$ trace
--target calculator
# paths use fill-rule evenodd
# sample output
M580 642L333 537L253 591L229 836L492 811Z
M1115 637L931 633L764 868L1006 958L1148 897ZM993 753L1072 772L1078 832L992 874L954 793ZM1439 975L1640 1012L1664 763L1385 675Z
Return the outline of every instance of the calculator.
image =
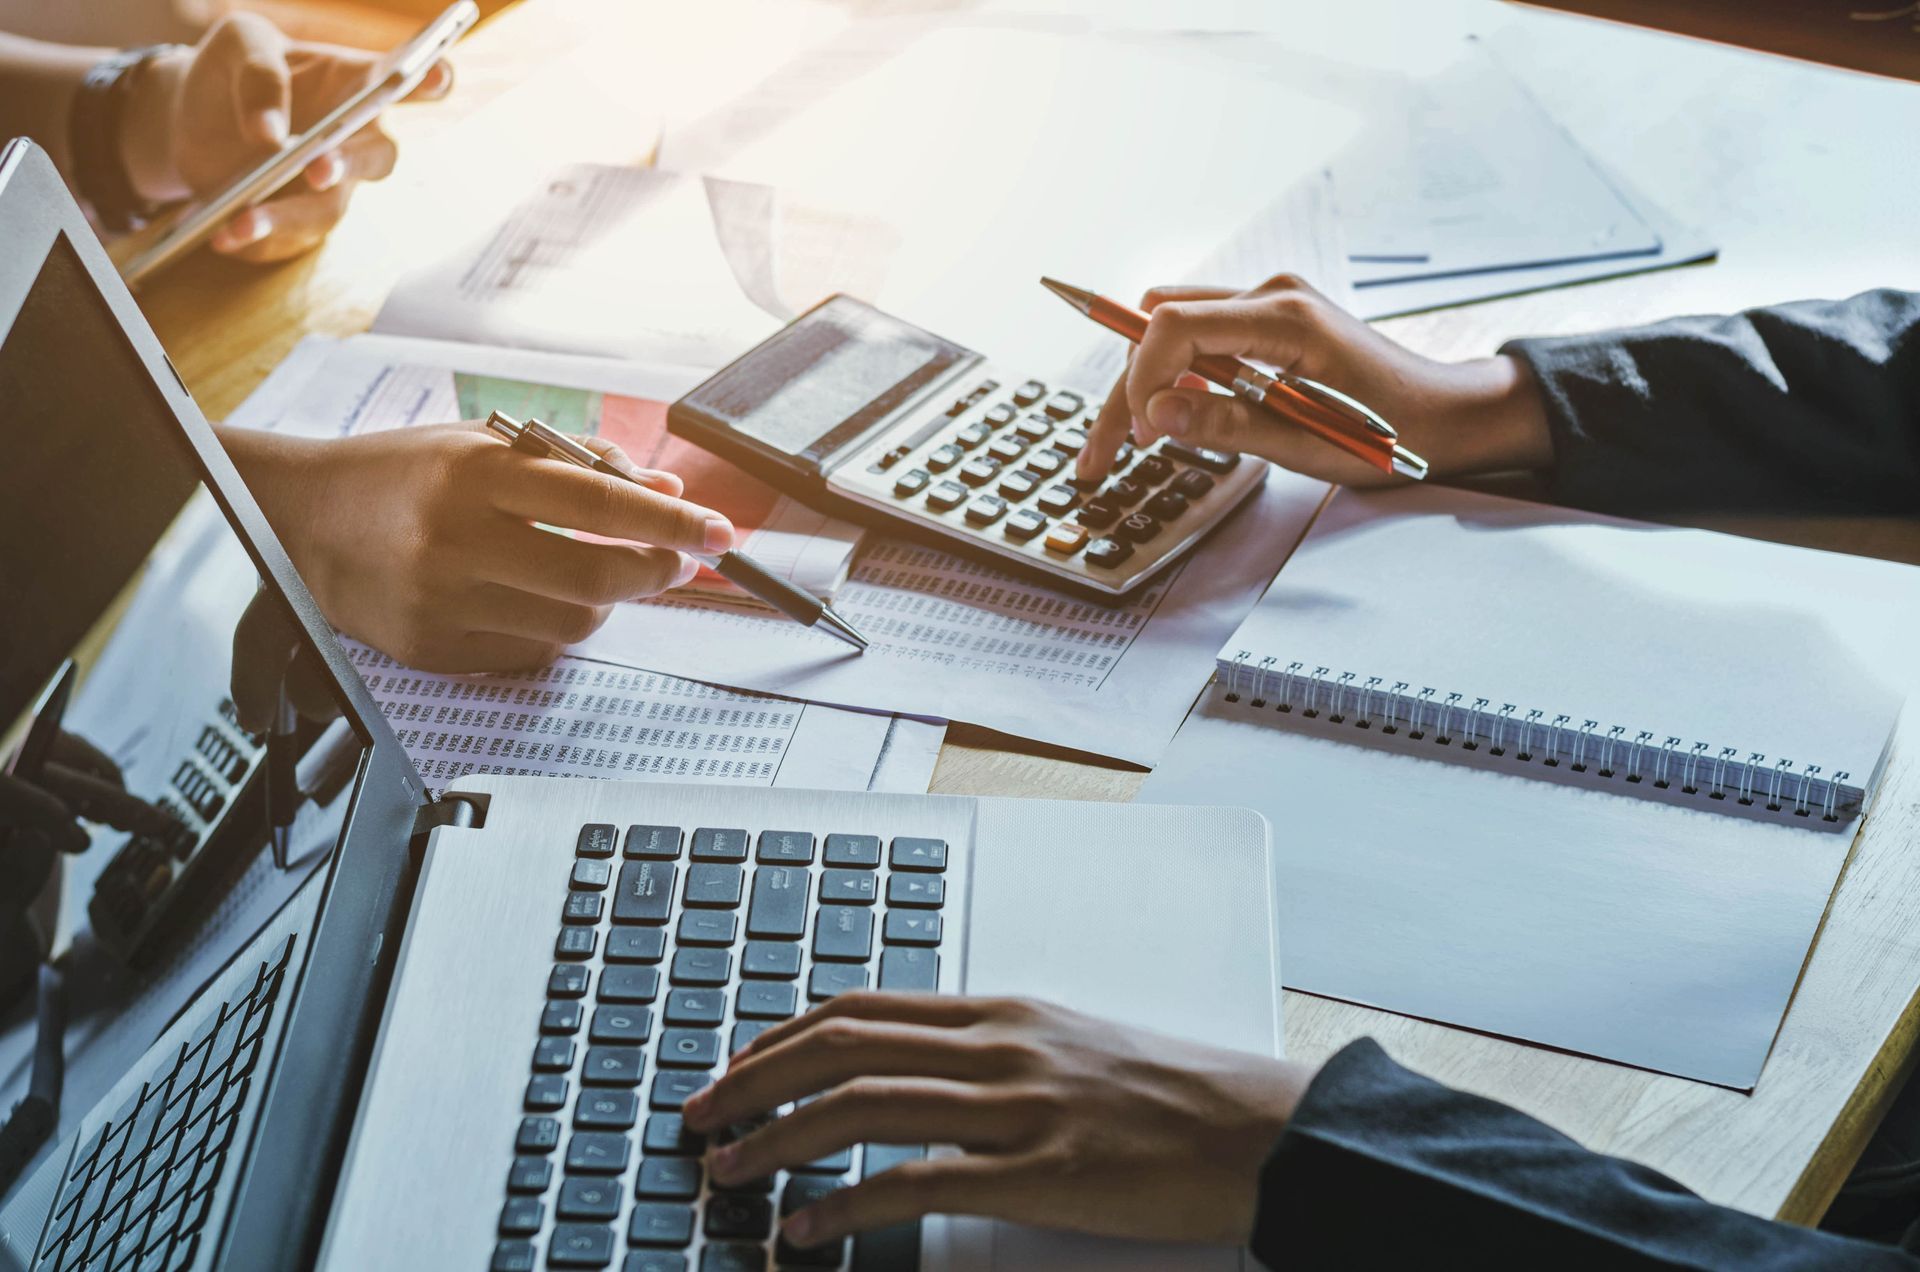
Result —
M1098 396L994 366L981 355L844 295L830 297L716 373L669 408L670 431L729 460L779 489L825 511L1006 567L1083 597L1115 603L1142 589L1195 547L1265 481L1265 462L1163 439L1148 447L1124 445L1110 475L1098 482L1081 482L1072 468L1099 406Z

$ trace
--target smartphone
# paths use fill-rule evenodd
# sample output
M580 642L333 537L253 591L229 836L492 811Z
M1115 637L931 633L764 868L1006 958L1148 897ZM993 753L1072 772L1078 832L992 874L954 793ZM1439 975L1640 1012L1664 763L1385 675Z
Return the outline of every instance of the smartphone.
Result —
M121 276L133 288L207 239L230 218L278 193L316 158L339 145L390 106L414 90L448 49L478 21L479 12L473 0L457 0L410 40L390 53L367 84L257 167L237 178L222 192L181 212L158 240L121 264Z

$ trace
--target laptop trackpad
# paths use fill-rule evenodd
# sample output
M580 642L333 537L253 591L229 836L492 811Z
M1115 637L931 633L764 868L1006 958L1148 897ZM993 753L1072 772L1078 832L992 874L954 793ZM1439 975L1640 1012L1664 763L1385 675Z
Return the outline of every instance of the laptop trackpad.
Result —
M964 985L966 993L1027 995L1196 1041L1270 1054L1279 1050L1278 970L1263 820L1249 811L982 799L975 842ZM982 1269L1237 1269L1247 1265L1240 1250L1100 1240L977 1220L929 1222L926 1267L943 1272Z

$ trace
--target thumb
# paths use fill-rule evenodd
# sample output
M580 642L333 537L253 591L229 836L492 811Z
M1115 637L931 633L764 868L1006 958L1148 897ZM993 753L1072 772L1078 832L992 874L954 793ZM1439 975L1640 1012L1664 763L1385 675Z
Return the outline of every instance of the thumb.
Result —
M233 108L243 138L277 148L286 143L291 129L291 73L287 58L287 38L271 23L252 14L238 14L229 19L215 35L228 62Z

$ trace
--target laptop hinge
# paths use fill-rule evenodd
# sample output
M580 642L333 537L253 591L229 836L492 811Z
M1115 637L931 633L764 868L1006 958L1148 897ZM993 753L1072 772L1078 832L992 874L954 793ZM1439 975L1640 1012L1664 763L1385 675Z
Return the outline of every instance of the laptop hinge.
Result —
M418 809L412 830L412 836L419 840L440 827L484 828L490 799L485 794L450 793L428 803Z

